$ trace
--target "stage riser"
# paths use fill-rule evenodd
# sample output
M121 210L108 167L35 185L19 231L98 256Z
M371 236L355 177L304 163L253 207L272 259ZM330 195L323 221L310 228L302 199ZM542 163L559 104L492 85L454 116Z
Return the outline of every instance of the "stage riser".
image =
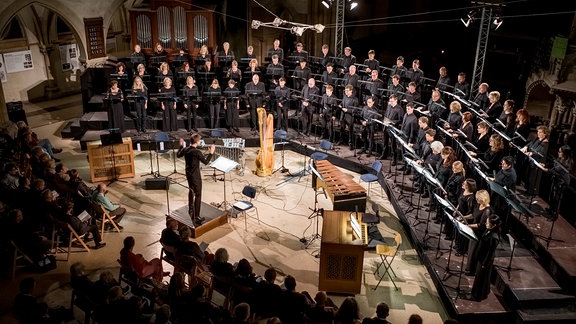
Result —
M572 276L558 264L555 258L552 257L544 244L543 246L528 227L523 223L525 218L523 216L522 221L516 217L511 217L510 220L517 237L523 238L522 243L535 252L540 257L539 262L561 287L572 293L576 293L576 277ZM534 221L532 218L529 222Z
M572 296L560 293L560 291L556 292L545 289L527 289L517 290L511 289L507 283L508 279L495 275L496 279L495 285L498 291L501 293L507 304L515 309L522 308L528 308L532 309L539 308L549 308L566 307L574 304L575 300L574 296Z

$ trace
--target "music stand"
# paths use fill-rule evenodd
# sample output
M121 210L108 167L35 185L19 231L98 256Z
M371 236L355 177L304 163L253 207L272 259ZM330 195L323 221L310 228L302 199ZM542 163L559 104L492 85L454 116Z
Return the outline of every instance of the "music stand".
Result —
M454 238L450 241L449 254L446 266L444 275L442 279L444 281L445 281L453 275L451 268L450 270L450 265L453 246L454 242ZM448 219L453 225L455 227L457 227L458 220L454 217L453 218L452 214L445 209L444 212Z
M174 174L186 175L185 174L185 173L178 172L176 166L176 155L175 150L180 148L180 145L179 140L169 139L171 140L166 141L164 145L164 149L169 149L172 151L173 169L174 167L173 172L166 176L169 177Z
M120 180L117 175L116 166L114 147L115 144L119 144L124 143L119 129L115 128L113 129L109 129L109 133L100 135L102 147L108 147L109 152L111 155L112 163L113 179L107 184L108 186L117 181L126 183L126 181Z
M434 192L432 194L436 201L442 206L444 211L448 210L453 213L456 209L451 202L450 202ZM440 250L444 250L440 248L441 235L443 227L443 222L440 222L440 226L437 244L436 260L437 259L441 256ZM452 245L450 248L450 255L452 250L452 249ZM451 271L447 267L446 272ZM449 259L450 261L450 257L449 255Z
M478 241L478 239L475 234L473 230L467 225L463 224L458 221L457 221L453 223L457 233L457 235L461 235L466 238L467 238L471 241ZM460 297L461 292L461 283L462 275L464 267L464 256L461 257L460 269L457 287L456 288L456 297L453 299L456 300Z
M299 240L303 243L307 242L306 249L317 239L321 239L321 235L319 233L319 217L323 215L323 208L317 209L318 201L318 195L323 194L326 198L326 194L322 186L322 192L320 193L315 188L315 194L314 209L309 208L313 212L309 215L308 219L316 218L316 230L314 234L313 234L309 240L304 237ZM310 164L310 170L318 177L317 181L321 181L324 182L322 175ZM319 253L315 257L319 258Z
M225 157L219 156L218 158L209 164L209 166L223 173L223 180L224 184L223 188L224 192L224 200L221 202L215 205L217 208L221 208L226 211L227 210L227 206L232 207L232 205L227 201L226 194L226 180L225 175L238 166L239 163Z
M137 144L137 150L140 151L148 151L149 153L150 167L150 172L151 173L142 175L142 176L153 175L154 177L158 177L154 171L153 165L152 150L156 151L157 145L156 141L155 140L151 140L147 139L149 140L140 140Z
M281 166L276 169L271 173L273 174L279 171L282 173L288 172L289 174L289 169L285 167L284 162L285 164L285 145L290 143L286 141L287 137L287 132L283 130L276 130L274 133L274 137L280 140L280 142L277 142L273 144L276 145L282 145L281 154Z

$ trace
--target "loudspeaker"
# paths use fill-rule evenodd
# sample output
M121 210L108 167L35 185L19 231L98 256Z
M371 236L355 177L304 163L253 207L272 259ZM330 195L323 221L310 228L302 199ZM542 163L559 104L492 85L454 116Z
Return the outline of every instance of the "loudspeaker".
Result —
M145 184L145 190L165 190L169 189L169 186L170 182L168 178L164 177L159 177L157 178L150 178L146 179Z

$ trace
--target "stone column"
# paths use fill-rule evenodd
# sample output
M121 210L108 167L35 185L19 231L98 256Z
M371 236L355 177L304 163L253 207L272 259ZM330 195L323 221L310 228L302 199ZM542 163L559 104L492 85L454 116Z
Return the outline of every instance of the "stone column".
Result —
M8 123L9 121L6 104L5 98L3 92L3 86L1 81L0 83L0 107L4 107L1 109L0 110L0 125L4 125Z

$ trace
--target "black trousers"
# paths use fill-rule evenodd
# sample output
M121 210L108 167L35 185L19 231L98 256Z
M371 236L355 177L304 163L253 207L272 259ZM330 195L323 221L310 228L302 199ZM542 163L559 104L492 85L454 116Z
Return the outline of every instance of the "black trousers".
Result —
M186 176L189 188L188 195L188 200L189 214L192 220L194 220L200 217L201 204L202 188L202 180L194 177L195 176L186 173Z
M238 128L239 126L239 110L236 105L234 101L230 101L225 103L226 107L226 113L225 111L226 121L227 127Z
M219 102L215 103L211 103L209 107L210 121L210 128L214 129L215 128L219 127L220 113L220 108L221 106Z
M276 103L277 111L277 120L276 129L280 129L287 130L288 128L288 118L289 102L283 103L283 107L279 107Z
M136 126L138 131L145 131L146 125L145 123L146 119L146 110L143 102L136 102L135 105L136 115L137 113Z
M191 103L188 103L188 108L184 108L186 109L187 117L187 129L189 133L191 130L196 128L196 124L197 110L199 108L194 108L195 104Z
M309 103L308 107L304 106L302 106L301 111L302 115L301 119L302 123L302 132L308 135L311 131L312 126L313 118L314 107L310 104Z

